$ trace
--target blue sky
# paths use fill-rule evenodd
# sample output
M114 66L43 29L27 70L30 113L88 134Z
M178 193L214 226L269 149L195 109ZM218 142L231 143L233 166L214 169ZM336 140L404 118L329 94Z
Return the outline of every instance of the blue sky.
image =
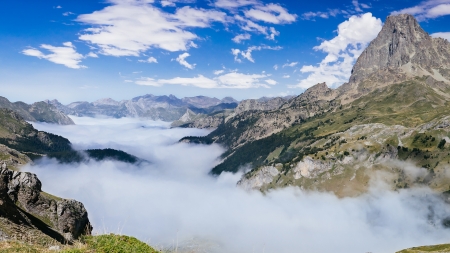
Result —
M332 87L337 87L348 79L353 62L379 31L386 17L392 13L410 13L416 16L425 30L434 36L450 38L450 0L407 1L403 0L351 1L272 1L250 0L118 0L86 1L48 0L44 1L8 1L2 3L0 35L0 95L14 101L32 102L47 99L57 99L64 103L83 100L92 101L107 97L120 100L146 94L164 95L173 94L179 97L202 95L220 97L231 96L237 99L254 98L265 96L296 95L318 82L325 82Z

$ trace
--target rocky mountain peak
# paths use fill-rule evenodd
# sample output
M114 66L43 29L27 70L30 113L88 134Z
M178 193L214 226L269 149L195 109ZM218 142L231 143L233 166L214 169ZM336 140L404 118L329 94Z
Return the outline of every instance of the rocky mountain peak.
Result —
M443 39L437 38L433 38L426 32L421 27L417 21L412 15L405 14L394 16L388 16L382 29L378 35L364 51L358 59L353 68L350 83L358 83L375 75L389 75L393 70L397 73L402 73L404 77L408 77L428 75L432 76L438 81L450 82L450 76L448 70L450 67L450 43ZM390 79L387 76L386 80L379 80L383 82Z

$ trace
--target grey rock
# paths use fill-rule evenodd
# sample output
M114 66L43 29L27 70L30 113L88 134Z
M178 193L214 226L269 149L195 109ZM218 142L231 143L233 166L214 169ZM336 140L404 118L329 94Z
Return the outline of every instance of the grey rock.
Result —
M34 103L30 105L23 102L17 102L13 103L4 97L0 97L0 108L9 109L19 114L23 118L28 121L37 122L42 122L58 124L63 125L73 125L74 123L65 113L61 111L56 107L49 103L45 101L39 102Z
M41 191L42 184L35 174L24 172L13 171L8 169L0 169L1 180L0 181L0 189L4 189L12 202L17 204L22 210L38 218L49 226L63 235L66 240L71 241L82 235L90 234L92 230L88 217L87 212L82 203L74 200L61 199Z

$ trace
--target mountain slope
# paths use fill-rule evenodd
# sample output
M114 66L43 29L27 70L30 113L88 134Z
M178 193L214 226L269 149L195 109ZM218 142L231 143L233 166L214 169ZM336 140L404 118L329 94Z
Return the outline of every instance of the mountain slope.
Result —
M7 99L3 97L0 97L0 108L4 108L12 110L19 114L23 118L28 121L52 123L63 125L73 125L74 123L69 117L52 105L48 103L44 102L37 102L30 105L22 102L18 102L12 103Z
M252 170L245 175L239 183L242 187L263 190L294 185L305 189L331 191L340 196L355 196L367 190L371 180L384 173L390 174L383 179L395 189L424 184L439 191L447 191L450 183L445 174L449 156L448 144L450 140L448 118L450 114L450 81L444 77L450 68L450 43L445 40L431 38L410 15L388 16L382 31L362 54L355 65L349 82L334 90L324 84L318 84L297 97L290 100L277 109L269 111L245 111L234 116L206 137L196 139L191 137L183 140L199 143L220 143L229 148L222 156L223 162L211 170L212 174L219 174L225 171L235 172L249 166ZM419 172L412 177L405 169L410 167Z

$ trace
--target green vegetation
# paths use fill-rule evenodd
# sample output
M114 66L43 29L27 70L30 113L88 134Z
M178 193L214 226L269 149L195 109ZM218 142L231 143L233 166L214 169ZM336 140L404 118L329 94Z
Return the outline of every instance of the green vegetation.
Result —
M345 131L354 126L372 123L381 123L388 126L401 125L408 127L413 127L450 114L450 103L448 99L428 86L424 84L425 78L416 78L416 79L378 89L346 105L336 107L334 111L326 113L320 113L286 129L281 132L262 139L247 143L236 148L228 150L222 157L227 159L213 169L212 174L219 174L223 171L236 172L240 166L249 164L254 168L263 165L279 163L289 163L301 160L304 156L312 154L314 155L323 150L330 150L334 146L346 145L347 140L331 140L324 147L311 146L314 142L327 139L331 135ZM257 116L249 112L237 116L233 122L240 122L235 126L228 122L220 127L205 138L229 146L236 142L239 136L257 120ZM437 148L444 149L445 141L440 137L445 133L437 131L428 133L417 133L408 144L411 149L416 148L422 152L435 150ZM265 159L281 146L286 146L276 159ZM394 136L385 142L395 148L398 144L398 138ZM436 166L436 160L433 164L428 162L422 164L431 167ZM360 140L365 140L368 136L359 136ZM346 150L344 156L351 154Z
M66 253L124 253L128 252L139 253L154 253L159 252L148 245L136 239L137 238L121 235L108 234L110 235L89 236L85 236L78 242L77 242L72 245L63 245L55 244L60 248L59 252ZM44 253L55 252L55 250L51 250L49 245L41 246L43 245L34 245L16 241L6 241L4 242L0 242L0 253L11 253L16 252L25 253Z
M138 158L123 151L108 148L106 149L94 149L86 150L86 152L89 156L91 158L97 161L106 160L108 159L120 161L122 162L134 164L142 160Z
M443 244L439 245L425 246L420 247L416 247L399 251L396 253L424 253L428 252L433 253L439 253L450 252L450 244Z

